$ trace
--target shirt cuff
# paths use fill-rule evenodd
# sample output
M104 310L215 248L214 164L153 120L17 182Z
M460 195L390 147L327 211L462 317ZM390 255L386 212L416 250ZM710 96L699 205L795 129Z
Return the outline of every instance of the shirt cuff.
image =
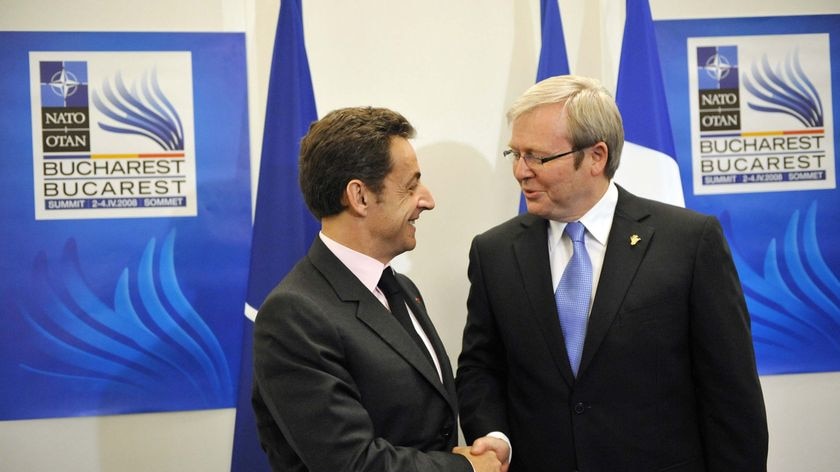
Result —
M487 436L497 438L502 440L506 442L510 451L507 462L510 463L512 459L512 454L513 452L511 443L508 437L503 433L498 431L494 431L487 434Z

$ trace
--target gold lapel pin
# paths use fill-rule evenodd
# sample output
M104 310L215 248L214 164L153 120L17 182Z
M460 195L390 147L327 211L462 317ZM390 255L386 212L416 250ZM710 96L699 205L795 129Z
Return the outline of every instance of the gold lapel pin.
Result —
M630 238L630 242L631 246L635 246L641 239L637 234L633 234Z

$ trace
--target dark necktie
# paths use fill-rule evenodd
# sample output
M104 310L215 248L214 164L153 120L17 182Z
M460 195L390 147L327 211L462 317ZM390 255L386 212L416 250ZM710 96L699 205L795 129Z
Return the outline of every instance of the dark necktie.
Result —
M419 347L428 360L434 365L430 353L417 332L414 327L407 309L402 290L391 268L386 266L377 285L386 297L392 314L399 322Z
M586 250L584 241L585 227L579 222L572 222L567 224L564 231L573 242L573 254L561 278L555 293L555 298L561 325L572 370L576 378L578 372L587 328L589 303L592 287L592 268L590 259Z

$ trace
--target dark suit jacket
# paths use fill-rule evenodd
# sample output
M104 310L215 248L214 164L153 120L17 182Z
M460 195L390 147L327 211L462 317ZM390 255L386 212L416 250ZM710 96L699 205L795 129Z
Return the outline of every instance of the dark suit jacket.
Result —
M443 384L432 365L393 316L327 248L317 237L309 252L268 296L256 317L254 337L254 382L253 403L261 442L274 471L472 471L469 462L462 456L449 453L457 442L457 404L450 362L426 312L418 290L408 278L398 274L410 307L433 344L443 372Z
M457 380L462 426L468 443L494 429L509 434L513 448L512 472L569 471L758 471L766 469L767 435L764 405L754 359L749 318L737 273L717 219L633 196L619 187L619 197L587 330L578 379L572 375L554 301L547 244L547 221L532 215L521 215L476 237L470 250L468 316Z

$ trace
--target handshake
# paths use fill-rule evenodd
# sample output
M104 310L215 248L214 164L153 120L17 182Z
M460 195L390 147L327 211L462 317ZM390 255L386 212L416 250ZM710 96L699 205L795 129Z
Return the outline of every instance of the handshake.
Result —
M510 448L507 442L495 437L485 436L474 441L472 446L468 447L467 446L455 447L451 452L465 456L472 466L475 472L507 472L510 461Z

